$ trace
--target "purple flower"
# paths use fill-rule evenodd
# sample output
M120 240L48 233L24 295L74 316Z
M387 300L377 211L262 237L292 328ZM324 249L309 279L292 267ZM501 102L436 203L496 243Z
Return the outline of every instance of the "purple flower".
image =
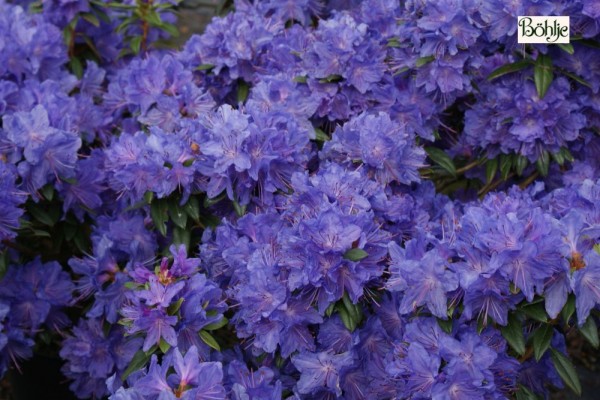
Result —
M108 377L116 372L122 373L129 363L134 354L140 347L142 342L140 338L125 338L123 328L116 326L110 329L109 333L105 335L101 320L96 319L80 320L78 325L73 328L73 335L66 338L62 345L60 356L67 361L62 368L63 374L74 381L70 385L71 390L81 397L88 397L92 396L101 397L108 393L105 382Z
M586 117L582 114L581 106L571 91L569 82L561 77L554 80L544 99L539 99L534 84L518 76L510 75L494 84L483 82L476 105L465 113L465 139L470 145L486 149L488 155L493 157L500 153L515 152L524 156L533 162L539 158L543 149L555 154L563 147L577 139L586 122ZM491 72L490 66L486 65L484 69ZM488 63L495 62L491 58ZM511 62L508 58L504 62Z
M198 349L194 346L189 348L184 357L179 352L175 352L174 357L174 368L178 378L180 387L185 387L188 385L198 385L200 378L200 374L202 371L201 365L199 362Z
M170 285L164 285L163 283L159 282L157 277L151 276L148 282L149 289L145 290L142 290L136 294L142 300L144 300L147 306L155 306L165 308L169 306L174 296L178 294L185 285L185 283L181 281Z
M487 371L496 359L497 353L484 344L479 335L469 332L461 336L459 341L452 338L446 338L442 339L441 344L440 353L444 359L448 361L445 367L451 375L459 375L464 371L474 381L480 382L489 378Z
M169 363L164 363L160 366L156 355L153 355L150 361L147 374L136 382L135 385L136 390L141 394L150 398L175 399L172 388L167 381L167 372L170 367Z
M447 319L447 294L458 287L458 280L454 272L449 269L446 261L438 251L434 250L421 254L415 254L414 250L415 246L415 241L411 241L407 243L407 250L400 249L396 243L391 242L389 246L392 257L391 278L392 286L389 290L398 291L403 291L404 295L399 308L400 313L407 314L415 311L418 306L426 305L432 314L443 319ZM401 277L405 279L407 283L400 283Z
M410 371L410 373L406 380L407 389L412 392L417 394L422 398L426 398L430 396L431 390L438 377L441 360L438 355L429 353L418 343L412 343L409 347L406 362Z
M23 152L24 160L18 164L18 172L24 180L24 185L29 192L33 194L46 183L55 179L70 178L74 177L74 167L77 160L77 152L81 145L81 139L71 133L51 127L46 109L41 105L37 105L29 112L18 112L12 115L3 116L3 124L7 138L17 150Z
M423 165L425 153L422 148L415 146L413 140L414 136L401 125L391 120L387 113L380 112L376 113L364 113L352 119L334 132L332 140L326 143L321 154L322 158L330 158L342 163L353 165L358 160L362 161L370 174L374 174L376 178L382 185L386 185L393 181L406 184L420 181L417 169Z
M16 184L17 175L15 170L12 165L0 162L0 241L14 238L17 234L13 231L18 228L20 224L19 219L22 215L24 211L19 207L26 199L26 193L22 193L17 189Z
M279 380L273 382L275 375L273 371L266 367L261 367L254 371L249 371L247 366L239 360L234 360L229 364L228 373L232 382L232 400L241 400L251 398L258 398L268 400L277 400L281 398L282 394L282 382Z
M302 394L310 394L315 393L322 389L326 389L340 396L342 392L340 386L340 376L344 368L352 365L352 355L349 353L333 354L329 352L309 353L311 352L302 352L292 358L292 362L301 374L300 379L297 384L298 391Z
M126 321L131 319L134 324L128 329L128 333L133 334L139 332L145 333L144 343L142 347L143 351L147 351L154 345L158 346L162 339L171 346L177 346L177 335L174 326L177 322L177 317L167 315L165 311L160 309L142 310L131 307L125 307L122 311Z
M580 326L585 322L589 315L591 310L600 302L600 256L594 251L590 251L584 259L585 263L585 267L576 271L573 275L573 291L576 297L576 304L578 323Z
M0 284L0 296L9 301L11 305L10 318L12 324L32 333L40 329L51 314L71 304L73 297L74 285L67 272L63 271L60 265L54 261L42 264L41 259L37 258L32 261L17 268L11 265ZM50 328L60 329L62 326L51 326Z

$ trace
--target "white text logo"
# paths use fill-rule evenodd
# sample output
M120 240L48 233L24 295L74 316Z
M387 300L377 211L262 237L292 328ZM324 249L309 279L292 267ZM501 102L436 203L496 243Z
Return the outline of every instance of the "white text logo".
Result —
M569 16L518 16L518 43L544 43L548 44L555 43L569 43Z

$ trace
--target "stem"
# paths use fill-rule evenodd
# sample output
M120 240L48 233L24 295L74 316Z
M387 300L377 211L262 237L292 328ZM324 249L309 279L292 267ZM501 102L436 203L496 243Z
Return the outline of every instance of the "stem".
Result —
M519 185L520 189L524 189L528 186L539 176L539 172L537 171L534 172L534 173L527 178Z
M456 170L456 174L462 174L480 165L483 162L480 160L476 160Z
M2 243L7 247L9 247L18 251L25 254L33 256L36 255L36 252L32 251L29 249L15 242L12 242L8 240L2 241Z
M75 50L74 52L75 40L75 28L73 27L69 27L69 30L71 34L70 36L70 40L68 44L68 54L70 60L74 56Z
M522 363L528 359L532 356L534 352L532 347L528 347L526 350L526 352L518 359L519 363Z
M483 187L478 193L479 199L483 198L486 194L498 187L501 183L505 182L512 178L515 174L514 172L508 175L506 181L501 178Z
M148 22L144 20L142 23L142 40L141 44L142 50L144 53L147 51L147 40L149 28Z
M148 10L152 8L153 0L148 0L142 4L140 11L142 22L142 36L141 47L144 54L147 50L148 44L148 38L149 30L150 26L147 20L147 16Z

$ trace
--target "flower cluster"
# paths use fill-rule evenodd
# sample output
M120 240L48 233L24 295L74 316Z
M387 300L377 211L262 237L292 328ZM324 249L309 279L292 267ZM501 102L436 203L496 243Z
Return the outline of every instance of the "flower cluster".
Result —
M183 356L179 351L175 351L169 359L163 359L162 364L158 363L156 356L153 356L147 371L141 371L130 377L128 381L128 388L120 387L113 392L109 398L113 400L138 399L225 399L225 390L222 384L223 376L222 365L218 362L199 362L199 356L196 347L191 347ZM174 373L169 372L170 368L174 369Z
M2 319L3 332L0 337L0 370L3 374L12 362L19 363L22 359L31 358L36 333L44 327L50 331L59 333L70 325L70 320L64 312L65 307L72 305L74 286L68 273L56 262L43 263L37 258L27 264L18 266L11 265L0 285L0 315Z
M508 76L495 81L482 84L480 94L475 105L465 113L465 141L472 146L484 148L490 157L494 157L501 153L517 153L534 161L540 157L543 151L558 153L561 149L580 137L582 129L586 128L586 119L579 98L573 95L570 84L565 77L557 77L542 100L537 92L534 83L521 76ZM485 62L484 70L497 67L505 61L495 56Z
M26 194L19 191L15 184L17 175L14 166L0 162L0 180L1 184L0 193L0 215L3 215L0 219L0 240L4 241L15 237L14 229L18 228L19 224L19 219L24 212L19 206L26 200Z
M220 322L227 307L222 298L222 291L202 274L196 273L200 259L187 258L184 246L176 247L172 246L170 250L174 258L171 267L168 259L164 258L154 273L143 266L136 267L131 271L132 283L137 290L127 292L126 299L120 313L123 317L119 323L125 326L128 334L141 333L144 338L143 351L147 351L153 346L164 346L165 343L186 352L192 345L203 354L208 354L208 347L197 333L209 326Z
M213 19L203 35L192 36L180 50L153 48L153 43L174 29L165 13L175 2L59 0L13 4L0 0L0 301L0 369L2 373L34 355L34 346L56 351L64 362L61 370L78 398L143 399L492 399L546 396L550 386L582 391L567 353L566 332L578 332L598 347L597 325L600 307L600 153L600 70L596 64L600 22L598 9L587 2L525 1L507 4L494 0L395 1L235 0L233 11ZM571 45L516 46L517 15L570 15L577 38Z

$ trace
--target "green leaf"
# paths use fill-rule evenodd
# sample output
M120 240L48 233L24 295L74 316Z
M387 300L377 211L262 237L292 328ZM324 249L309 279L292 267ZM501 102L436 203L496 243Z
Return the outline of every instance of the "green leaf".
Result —
M593 248L596 252L596 253L600 255L600 243L596 243L593 247Z
M172 24L164 22L163 22L157 27L160 29L166 32L173 37L178 37L180 33L176 26Z
M336 305L335 303L331 303L325 311L325 315L328 317L330 317L332 315Z
M511 155L505 154L501 154L500 157L500 169L502 180L507 180L511 170L513 162L513 158Z
M539 54L536 60L534 67L534 79L539 99L543 99L546 94L549 87L552 82L553 78L553 72L552 61L549 55Z
M90 245L85 235L76 235L73 237L73 241L77 249L82 253L88 253L89 251Z
M237 98L237 102L240 103L244 103L248 96L249 91L249 87L247 83L245 81L241 80L240 81L238 85Z
M519 389L518 390L515 394L516 398L516 400L539 400L539 397L523 385L519 385Z
M572 44L570 43L556 43L557 46L561 48L560 49L572 55L575 53L575 49L574 49Z
M73 38L73 33L74 33L73 29L68 26L63 29L63 33L64 43L69 47Z
M528 60L521 60L516 62L504 65L498 68L491 72L487 79L491 81L492 80L507 74L516 72L524 69L532 65L532 62Z
M544 150L536 161L536 167L539 173L544 177L548 175L550 160L550 156L548 151Z
M107 24L111 24L111 20L110 18L103 9L105 7L101 6L93 5L92 7L94 11L94 12L98 17L100 20Z
M353 332L356 328L356 324L354 320L350 317L348 312L345 308L345 307L338 305L336 308L341 319L347 329L351 332Z
M243 206L238 203L237 201L233 201L233 206L236 213L239 217L243 217L241 216L245 215L246 209L246 205Z
M185 229L187 224L187 220L188 214L183 208L178 205L177 200L171 199L169 202L169 214L170 218L176 226L181 227L179 228Z
M132 54L132 53L131 49L127 48L122 48L119 52L117 56L117 60L118 60L124 57Z
M321 142L325 142L330 140L330 138L325 132L318 128L315 128L315 132L316 140Z
M533 335L532 340L535 360L538 362L550 346L554 330L551 326L547 324L543 324L537 329Z
M452 159L442 150L435 147L426 147L425 149L430 159L442 168L456 178L456 168L454 164Z
M600 345L600 341L598 332L598 328L592 316L589 316L585 323L578 329L586 339L594 348L598 348Z
M488 160L486 164L486 182L488 183L492 182L497 172L498 168L498 160L499 159L495 158L494 159Z
M149 361L152 355L140 350L134 355L127 368L121 376L121 381L125 381L130 374L137 371L145 366Z
M106 6L117 9L132 10L136 8L137 7L132 5L126 4L124 4L116 2L111 2L109 3L104 3ZM99 2L94 2L100 5L103 2L97 1Z
M343 77L340 75L336 74L332 74L328 76L319 80L320 83L333 83L338 82L343 80Z
M353 304L348 295L345 291L342 299L343 307L347 310L349 317L353 319L356 325L362 320L362 311L360 305L356 304Z
M569 54L572 55L574 54L574 48L572 44L568 43L557 43L557 46Z
M390 38L387 43L387 47L401 47L401 45L398 39L399 38Z
M80 60L76 57L74 56L70 58L69 65L72 72L76 77L80 79L83 75L83 67Z
M154 192L150 191L146 191L146 193L144 195L144 199L147 204L151 204L154 197Z
M27 209L29 212L36 220L45 225L52 227L57 221L52 218L50 214L39 206L35 204L31 204Z
M502 334L507 341L513 350L519 355L523 355L525 352L525 341L523 333L521 321L518 320L515 316L511 314L508 319L508 324L500 330Z
M219 321L209 324L203 327L203 330L210 331L218 330L219 329L227 325L229 321L226 317L222 317Z
M195 68L195 70L202 71L210 70L214 68L215 66L212 64L202 64Z
M166 222L168 218L168 205L165 199L157 199L150 205L151 217L155 226L162 236L166 236L167 231Z
M218 351L220 351L220 346L213 336L208 332L202 329L199 333L200 338L209 346L214 349Z
M569 322L575 311L575 299L573 295L569 295L568 299L563 308L561 311L561 316L567 325Z
M124 19L117 27L115 30L116 33L120 33L130 25L138 21L137 20L137 19L133 17L129 17L129 18Z
M136 290L140 288L141 286L140 284L132 281L128 281L130 282L126 282L122 285L126 288L132 290Z
M196 222L198 222L200 218L200 206L198 198L194 196L190 196L187 203L185 204L183 208L184 210L190 218Z
M66 240L69 241L73 240L73 239L77 233L77 226L73 225L69 223L63 224L63 228Z
M100 26L100 22L99 20L94 14L90 13L82 13L81 16L84 20L88 21L88 22L96 27L98 27Z
M41 193L44 197L46 199L51 202L54 196L54 186L50 184L46 184L40 191Z
M163 22L161 19L159 14L154 10L151 10L145 14L144 19L151 25L156 27L160 27L160 26Z
M396 76L405 72L409 70L411 68L405 67L398 69L392 74L392 76Z
M39 0L34 2L29 5L28 11L30 14L34 14L41 13L43 10L43 5L41 0Z
M141 49L142 37L143 36L136 36L132 38L130 42L130 47L133 52L133 54L139 54Z
M551 154L551 158L557 162L560 166L563 166L565 161L564 154L559 151L560 152L552 153Z
M443 320L439 318L437 318L438 325L439 325L442 330L448 334L449 334L452 332L453 322L452 324L452 319Z
M38 237L44 237L51 238L52 236L47 232L42 230L34 229L33 230L33 236Z
M419 68L433 61L436 58L433 56L428 56L426 57L422 57L416 60L415 65L416 68Z
M8 254L5 250L4 252L0 252L0 278L1 280L4 276L8 267Z
M515 165L515 169L518 176L522 176L523 173L528 164L528 159L524 156L521 155L517 155L515 160L514 161Z
M170 304L167 310L167 313L172 316L173 315L177 314L177 313L180 309L185 299L183 298L185 297L181 297L177 302Z
M566 160L570 162L574 162L574 158L569 149L562 147L560 151L560 152L564 158Z
M560 72L564 75L575 81L580 84L589 88L592 88L592 85L586 80L579 76L564 69L559 69Z
M173 230L173 244L182 244L187 248L189 248L190 240L191 238L190 231L186 229L176 226Z
M306 83L307 81L307 76L304 76L300 75L293 78L293 81L299 83Z
M565 355L551 347L551 357L555 367L558 373L564 382L577 396L581 396L581 384L578 377L577 373L572 363Z
M600 49L600 42L597 41L592 39L582 39L577 42L588 47L594 48L596 49Z
M529 317L539 322L545 323L549 320L544 306L542 303L536 303L536 304L521 306L521 310Z
M167 352L171 347L172 346L168 343L161 337L159 344L159 347L163 354L166 354Z
M348 260L353 261L359 261L367 257L368 257L368 253L364 250L359 248L353 248L347 251L346 251L343 257Z
M224 192L222 193L216 197L212 198L205 197L204 201L203 202L204 208L208 208L218 203L223 200L226 196L226 192Z

